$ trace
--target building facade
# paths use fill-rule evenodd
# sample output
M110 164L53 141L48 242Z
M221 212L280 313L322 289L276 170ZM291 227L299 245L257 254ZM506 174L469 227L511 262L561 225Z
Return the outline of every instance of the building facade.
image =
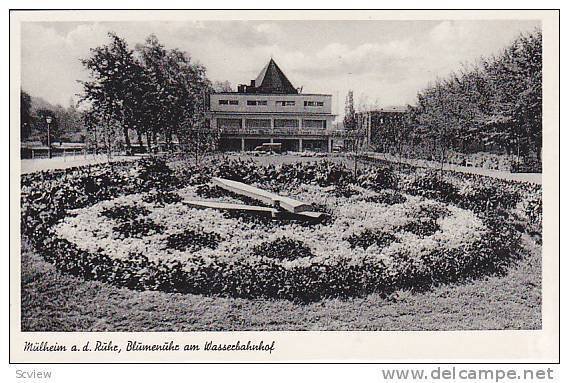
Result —
M219 131L221 135L220 146L221 150L238 151L252 150L263 143L281 143L283 150L296 151L332 151L334 138L332 124L335 117L332 113L332 96L325 94L303 94L293 86L272 58L256 79L251 81L249 85L238 85L238 92L224 92L211 94L209 102L209 118L212 129Z

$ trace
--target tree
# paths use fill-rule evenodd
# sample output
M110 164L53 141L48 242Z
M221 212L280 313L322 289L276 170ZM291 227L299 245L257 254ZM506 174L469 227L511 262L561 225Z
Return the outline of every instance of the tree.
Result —
M84 127L81 120L81 114L74 105L70 105L69 107L65 108L58 106L54 108L53 112L58 122L59 134L59 139L62 140L72 142L83 142L85 137Z
M232 92L233 90L232 86L230 82L226 80L227 81L215 81L213 84L213 91L217 93L226 92Z
M188 53L175 49L166 49L153 34L148 36L143 44L138 44L134 50L130 50L124 40L111 33L109 44L91 50L91 57L83 61L84 65L90 69L92 80L83 83L84 89L83 100L89 103L93 112L88 121L91 126L95 120L110 129L107 136L111 137L116 126L121 126L123 139L128 151L130 147L129 131L135 132L141 147L144 135L149 152L153 151L160 139L171 149L174 135L190 147L194 140L203 148L204 135L200 133L205 129L205 113L207 98L212 91L212 86L206 75L205 67L192 61Z
M100 145L106 153L109 160L111 159L113 151L117 150L122 144L120 138L119 140L121 128L115 120L111 119L103 112L96 109L91 109L84 112L82 118L87 131L87 144L94 149L95 154L98 154Z
M493 88L493 102L494 108L482 120L490 129L500 144L507 146L508 152L516 152L528 155L531 149L539 156L541 151L542 87L542 33L538 30L528 35L520 35L498 58L486 64L486 71Z
M353 92L352 90L349 90L346 97L345 104L345 109L343 123L344 129L346 132L346 146L348 150L355 151L359 141L357 138L357 133L355 133L358 123L354 107Z
M59 137L60 130L59 127L59 122L56 115L54 111L47 109L40 109L36 111L35 118L34 118L41 130L41 139L43 144L48 145L49 141L52 145ZM48 140L48 133L46 117L51 117L52 121L49 125L49 134L50 140Z
M196 164L200 164L207 155L215 151L218 145L219 139L219 133L211 130L209 126L203 125L201 126L196 126L190 130L186 129L181 135L181 139Z
M141 129L145 134L147 143L148 151L152 152L152 140L156 141L157 133L165 128L169 117L170 104L172 107L174 94L171 91L168 80L169 69L167 66L167 51L154 35L150 35L145 41L143 45L136 45L136 53L143 71L142 81L142 85L144 96L141 102L139 114Z
M536 30L531 33L521 35L496 56L482 59L469 67L463 67L459 73L452 73L444 79L440 79L417 94L417 104L410 109L411 119L414 125L412 134L419 139L423 147L430 147L431 156L444 163L450 150L466 153L479 150L503 152L520 156L528 156L534 153L539 157L541 152L542 112L542 42L541 31Z
M156 137L159 133L164 137L167 144L171 144L174 132L187 143L191 142L194 133L202 129L202 122L205 117L206 102L209 94L212 90L211 84L207 78L205 67L199 64L193 63L189 55L177 49L167 50L161 45L156 37L151 35L146 40L144 45L137 46L137 51L144 69L145 77L145 88L146 92L143 107L147 121L152 121L152 128L147 130L147 142L151 141L150 137ZM195 137L199 142L203 139Z
M355 113L353 95L353 91L349 90L346 97L345 106L345 111L343 123L344 125L344 129L349 131L355 129L357 124Z
M31 98L29 94L22 90L21 89L20 100L20 138L22 142L29 137L31 130L32 121L31 112Z
M358 177L358 161L365 142L366 142L366 132L361 120L362 119L356 119L356 126L350 130L346 131L346 136L351 144L352 148L354 164L354 176Z
M139 87L139 81L142 75L140 66L135 62L132 50L128 48L126 41L113 33L109 33L110 43L102 46L91 49L91 57L80 61L90 72L92 80L82 82L84 92L82 100L87 102L100 113L104 114L104 120L118 124L122 127L123 137L126 148L130 151L129 129L133 128L136 124L134 111L139 105L141 94Z

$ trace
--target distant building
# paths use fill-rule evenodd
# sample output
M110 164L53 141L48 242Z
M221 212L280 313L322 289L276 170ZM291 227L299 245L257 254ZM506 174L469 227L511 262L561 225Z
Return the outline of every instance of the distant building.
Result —
M282 143L283 150L298 151L308 150L319 151L331 151L333 147L333 134L332 124L335 117L331 112L332 96L327 94L304 94L295 88L272 58L255 80L251 80L250 85L239 85L237 92L221 92L210 95L209 116L211 127L220 131L221 135L220 149L239 151L251 150L265 143Z

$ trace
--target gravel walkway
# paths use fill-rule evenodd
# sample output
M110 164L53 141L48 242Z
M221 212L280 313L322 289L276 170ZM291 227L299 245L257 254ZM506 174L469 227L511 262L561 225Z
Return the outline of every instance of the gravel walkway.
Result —
M513 181L526 182L542 185L542 173L514 173L477 167L468 167L449 164L444 164L443 169L466 173L475 174ZM408 159L402 158L401 162L411 165L428 168L432 168L436 169L440 168L440 163L432 161L422 160ZM397 163L399 160L397 157L389 155L373 153L369 153L368 156Z
M87 155L86 157L82 155L77 156L55 157L50 159L46 158L36 159L21 159L21 174L24 174L36 172L53 169L61 169L92 164L105 163L109 161L106 155ZM113 156L111 160L112 161L132 160L141 157L135 156Z

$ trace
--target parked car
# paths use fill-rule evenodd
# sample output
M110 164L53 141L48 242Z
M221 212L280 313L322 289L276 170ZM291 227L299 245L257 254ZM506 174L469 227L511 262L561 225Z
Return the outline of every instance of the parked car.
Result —
M263 143L262 145L255 147L254 151L263 152L268 152L281 153L282 151L282 144L280 143Z
M333 145L332 150L332 152L337 153L341 152L345 149L344 148L342 145Z

